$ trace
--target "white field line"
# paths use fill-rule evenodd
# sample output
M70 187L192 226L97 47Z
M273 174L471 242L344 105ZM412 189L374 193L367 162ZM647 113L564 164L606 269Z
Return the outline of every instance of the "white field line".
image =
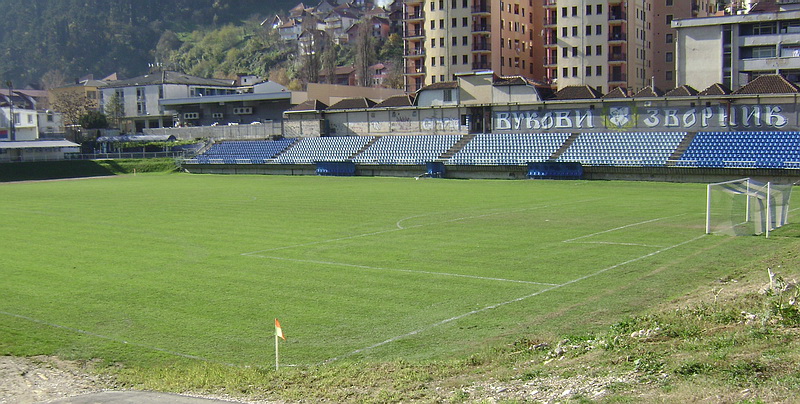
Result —
M652 219L640 222L630 224L594 233L589 234L566 240L561 241L567 243L572 243L578 240L620 230L631 227L637 226L654 222L662 220L687 215L685 214L676 215ZM606 243L608 244L631 245L651 247L660 248L664 246L654 246L638 244L616 243Z
M214 363L219 363L230 366L236 366L228 363L213 361L199 356L180 353L152 346L131 342L84 330L48 322L30 317L22 315L11 313L4 311L0 311L0 314L25 320L50 327L62 329L89 336L110 341L133 346L185 358L197 360Z
M702 235L686 241L670 246L661 249L602 269L597 271L574 279L518 298L484 307L437 322L398 336L393 337L381 342L362 348L350 352L324 361L323 364L332 362L376 348L393 342L461 319L476 314L507 305L519 302L587 279L628 264L639 261L684 245L696 241L706 236Z
M594 244L613 245L636 246L648 247L653 248L661 248L664 246L657 245L653 245L634 243L613 242L593 241L585 241L583 242L573 242L573 244Z
M508 210L478 215L467 216L436 222L415 225L406 227L402 226L402 222L414 218L437 214L437 212L426 214L411 216L398 220L395 228L337 238L321 240L298 244L276 247L249 252L241 253L241 255L246 256L267 252L295 248L334 242L377 235L409 229L417 228L473 219L503 214L520 212L530 210L541 209L589 202L599 200L599 198L595 198L554 205L544 205L518 209Z
M492 281L496 281L517 283L547 286L554 286L557 284L518 280L478 276L440 272L404 269L377 267L354 264L325 261L298 259L271 256L255 255L250 256L261 258L315 264L337 266L343 266L347 267L371 270L400 272L441 276L457 277Z

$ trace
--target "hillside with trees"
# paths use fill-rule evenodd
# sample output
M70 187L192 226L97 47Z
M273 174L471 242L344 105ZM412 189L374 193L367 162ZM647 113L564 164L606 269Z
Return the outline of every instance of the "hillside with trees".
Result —
M112 2L97 0L33 0L22 2L11 0L0 0L0 23L3 27L0 33L0 76L4 81L11 80L20 88L30 84L36 85L67 82L88 74L102 75L116 72L121 77L131 77L146 73L164 52L179 50L185 41L195 43L216 41L211 54L189 54L174 57L174 63L193 67L187 73L206 73L235 70L243 66L233 66L222 68L208 67L215 62L229 60L229 64L241 64L247 57L235 58L235 54L253 50L241 43L243 38L258 39L247 44L257 49L266 45L252 29L253 21L294 6L294 1L276 0L120 0ZM212 38L198 37L195 32L219 31ZM275 56L267 53L258 57L270 58Z

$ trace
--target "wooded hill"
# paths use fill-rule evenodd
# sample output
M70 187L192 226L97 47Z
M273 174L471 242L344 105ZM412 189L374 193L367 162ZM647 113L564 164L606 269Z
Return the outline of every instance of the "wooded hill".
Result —
M0 56L0 79L13 81L15 87L22 88L29 84L39 85L45 83L69 82L78 77L90 74L97 76L116 72L121 77L131 77L146 73L152 63L160 62L207 66L194 73L217 73L220 69L216 66L219 62L204 52L182 58L172 55L187 41L197 44L205 39L205 32L223 32L206 40L219 42L208 46L229 52L252 51L252 47L262 48L269 45L265 39L246 48L243 38L255 38L259 20L292 7L297 3L293 0L117 0L113 1L93 0L0 0ZM240 62L223 70L250 69ZM165 66L180 68L185 66Z

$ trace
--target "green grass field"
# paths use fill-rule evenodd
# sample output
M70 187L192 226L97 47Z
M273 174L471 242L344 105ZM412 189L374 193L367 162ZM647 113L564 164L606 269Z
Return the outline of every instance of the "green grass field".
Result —
M53 354L68 358L95 358L145 367L185 361L268 367L274 364L273 318L279 317L288 340L281 343L281 364L301 366L358 361L423 360L461 357L529 335L559 335L605 329L625 316L634 315L728 275L731 268L764 256L780 246L798 242L796 238L704 236L705 185L639 182L420 180L397 178L353 178L161 174L52 182L0 184L0 279L0 354L24 355Z

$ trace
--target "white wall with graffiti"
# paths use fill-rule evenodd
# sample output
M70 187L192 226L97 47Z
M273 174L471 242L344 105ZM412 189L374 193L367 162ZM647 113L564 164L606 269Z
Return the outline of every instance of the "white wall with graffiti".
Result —
M325 116L329 125L329 134L333 136L389 135L453 134L464 134L468 133L468 127L462 124L462 115L466 110L462 108L401 108L393 109L387 108L370 111L344 111L326 112Z

